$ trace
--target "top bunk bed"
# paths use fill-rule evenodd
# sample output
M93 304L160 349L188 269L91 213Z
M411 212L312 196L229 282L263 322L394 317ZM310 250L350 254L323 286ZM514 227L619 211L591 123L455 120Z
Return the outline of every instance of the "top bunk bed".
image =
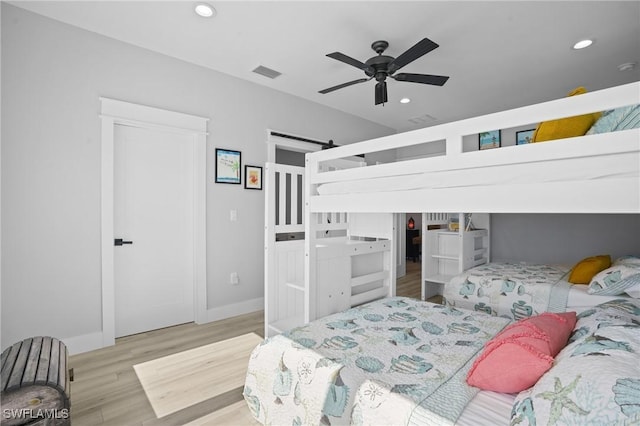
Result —
M306 198L309 213L338 211L343 212L372 212L387 213L422 211L444 213L452 211L506 213L640 213L640 129L636 128L600 133L592 130L584 135L553 140L546 143L532 143L485 150L478 150L478 134L489 131L535 127L539 123L554 120L560 125L574 117L614 110L632 110L636 115L640 109L629 107L640 103L640 81L624 85L556 100L384 137L308 154L306 160ZM325 162L356 155L374 156L381 152L429 145L443 147L436 155L345 170L327 171L322 166ZM606 126L595 125L601 132Z

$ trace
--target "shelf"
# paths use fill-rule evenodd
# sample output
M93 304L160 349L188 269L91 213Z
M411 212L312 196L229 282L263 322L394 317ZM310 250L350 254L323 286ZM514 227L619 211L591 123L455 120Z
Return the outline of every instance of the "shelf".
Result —
M372 282L386 279L388 276L388 271L384 270L382 271L351 278L351 287L354 287Z
M358 240L352 240L341 237L331 238L322 239L322 242L316 245L317 257L320 260L348 256L355 256L373 253L390 251L391 243L387 240L368 241Z
M286 285L287 286L296 290L298 290L304 292L305 290L304 286L299 284L293 283L291 283L287 282Z
M286 331L304 324L304 318L302 314L297 315L279 320L269 324L269 329L274 331L275 333L279 334Z
M424 290L424 300L427 300L436 295L442 296L444 291L445 283L438 283L431 281L425 281Z
M459 260L459 256L445 255L440 255L432 254L431 256L432 258L441 259L458 261Z
M425 282L429 282L441 284L447 284L455 275L436 274L431 276L425 277Z
M384 286L355 295L351 295L351 307L355 306L371 301L384 297L388 295L389 290L387 286Z

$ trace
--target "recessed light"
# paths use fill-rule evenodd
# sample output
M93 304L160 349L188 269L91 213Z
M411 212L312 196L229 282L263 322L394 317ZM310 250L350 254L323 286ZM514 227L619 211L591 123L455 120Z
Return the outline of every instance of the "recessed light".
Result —
M216 11L211 5L204 3L198 3L195 7L195 11L199 16L207 18L212 17L215 15Z
M573 49L577 50L582 49L583 49L592 45L594 41L590 39L586 39L579 41L573 45Z
M412 101L410 99L405 97L404 99L403 97L400 101L400 103L406 104Z

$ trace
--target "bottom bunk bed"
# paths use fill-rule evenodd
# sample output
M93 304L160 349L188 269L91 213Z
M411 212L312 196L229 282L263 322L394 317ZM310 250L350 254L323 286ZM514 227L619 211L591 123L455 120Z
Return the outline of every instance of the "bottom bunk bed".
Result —
M487 425L512 424L631 424L640 420L640 300L618 299L597 306L578 315L546 313L517 322L480 312L429 303L408 298L394 297L380 300L328 316L269 339L255 348L251 355L243 395L254 418L262 424L368 424L421 425L460 424Z
M563 312L568 311L581 312L597 304L607 302L617 297L640 296L640 258L632 256L625 256L615 260L612 265L609 256L595 256L584 259L573 266L563 265L534 264L523 262L493 262L471 268L455 276L444 286L443 303L451 307L463 308L517 320L544 312Z

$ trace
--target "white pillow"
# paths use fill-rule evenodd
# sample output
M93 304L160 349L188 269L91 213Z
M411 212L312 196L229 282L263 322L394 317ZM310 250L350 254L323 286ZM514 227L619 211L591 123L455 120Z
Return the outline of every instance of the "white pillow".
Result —
M588 287L588 293L596 295L623 295L624 293L637 298L640 291L640 265L636 265L631 262L620 262L616 261L613 266L600 272L593 277Z
M631 255L626 255L628 256L623 256L615 260L612 264L613 265L618 265L622 264L627 266L640 268L640 257L638 257Z

